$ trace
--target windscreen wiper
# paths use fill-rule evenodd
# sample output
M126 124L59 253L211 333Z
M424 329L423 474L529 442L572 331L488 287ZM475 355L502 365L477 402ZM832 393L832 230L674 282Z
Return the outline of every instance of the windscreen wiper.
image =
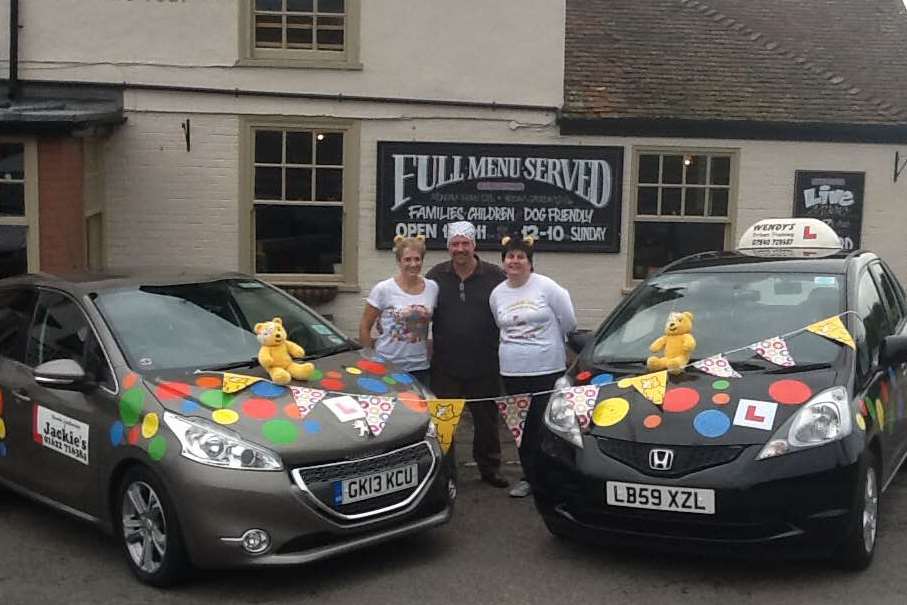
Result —
M834 366L830 363L825 362L821 363L802 364L786 367L781 367L766 371L766 373L775 375L780 374L785 374L809 371L813 370L828 369Z
M360 348L359 346L351 342L345 342L330 348L321 350L315 353L307 355L302 360L314 360L334 354L343 352L356 350Z
M210 371L214 372L219 371L227 371L229 370L247 367L254 367L259 365L259 361L256 355L256 357L242 361L233 362L200 369L198 371L202 372L206 371Z

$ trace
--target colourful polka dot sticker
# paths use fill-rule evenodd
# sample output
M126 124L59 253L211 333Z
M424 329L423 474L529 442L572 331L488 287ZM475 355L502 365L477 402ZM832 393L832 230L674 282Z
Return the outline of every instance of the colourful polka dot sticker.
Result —
M315 368L312 373L308 379L310 381L316 381L321 380L324 376L323 372L319 369Z
M388 387L383 381L373 378L366 378L364 377L357 380L357 384L363 389L371 393L378 394L382 394L388 392Z
M144 390L140 387L126 390L122 396L119 403L120 418L126 426L131 427L137 424L144 406Z
M206 389L221 389L223 386L223 382L221 377L217 376L201 376L196 379L195 384L200 387Z
M321 387L327 390L338 391L342 391L345 387L345 383L341 380L334 378L324 378L320 383Z
M662 417L658 415L653 414L646 417L643 422L643 426L648 429L654 429L659 427L662 423Z
M143 437L146 439L150 439L157 434L159 427L159 416L155 413L148 413L143 420L141 432Z
M812 396L812 392L809 386L802 382L797 380L786 379L777 381L769 386L769 394L771 398L779 403L786 405L799 405L806 402Z
M0 458L5 457L7 454L7 448L5 444L5 443L0 442Z
M6 435L6 426L4 421L1 417L0 420L0 439L5 439Z
M343 377L342 373L339 372L339 371L333 370L325 373L325 377L329 379L342 379Z
M306 432L313 434L319 433L321 430L321 425L319 421L312 419L308 419L303 422L303 426Z
M283 407L284 414L288 417L295 419L301 419L302 416L298 406L295 402L288 404Z
M716 390L725 390L729 388L730 384L728 380L720 379L722 380L717 380L712 383L712 387Z
M235 395L224 393L220 390L211 390L202 393L199 399L201 403L207 407L215 409L220 409L229 407L232 403Z
M370 360L365 359L357 361L356 366L364 371L372 374L381 375L387 373L387 369L384 364Z
M595 408L592 415L592 422L598 426L605 427L612 426L619 423L625 418L629 411L630 406L627 400L619 397L606 399L600 402Z
M727 433L731 425L731 420L727 415L718 410L708 410L698 413L693 421L693 428L701 435L708 438L717 438Z
M245 401L242 405L242 411L244 415L257 420L268 420L277 415L278 408L275 403L268 399L253 398Z
M182 414L186 415L190 415L197 414L202 411L203 408L196 402L190 399L186 399L181 402L180 409Z
M857 415L855 420L857 425L861 430L865 431L866 429L866 425L864 417L861 415Z
M609 373L604 373L597 375L591 379L590 384L595 385L602 385L609 384L614 382L614 376Z
M136 425L129 430L127 434L127 442L131 445L135 445L138 443L141 436L141 426Z
M155 396L162 401L170 401L183 399L191 395L192 391L192 386L184 383L176 382L163 382L155 387Z
M124 388L129 389L133 388L137 384L138 380L138 376L135 372L130 372L124 376L123 380L123 384Z
M579 382L584 382L588 380L592 377L592 373L589 371L581 371L583 372L579 372L576 376L576 380Z
M700 394L694 389L686 387L679 387L668 390L665 394L662 407L667 412L679 413L688 411L694 408L700 402Z
M251 392L259 397L274 398L284 395L287 391L285 387L266 381L260 381L251 386Z
M217 409L212 414L212 419L216 422L222 425L230 425L236 423L240 418L239 414L235 411L230 409Z
M117 421L112 424L109 433L110 439L113 446L119 446L123 444L125 440L125 428L122 422Z
M344 370L348 373L352 375L359 375L363 374L363 370L360 369L356 367L348 367Z
M422 413L428 411L428 406L426 400L421 397L418 393L411 391L404 391L397 394L397 399L406 407L410 410L417 413Z
M158 435L149 442L148 451L150 458L155 461L159 461L165 456L167 448L167 440L162 436Z
M392 377L390 376L386 376L382 378L382 380L385 384L392 385L397 385L397 381Z
M727 405L730 401L730 396L725 393L718 393L712 396L712 402L716 405Z
M298 437L298 430L296 425L289 421L285 420L272 420L265 423L262 427L262 434L267 440L276 445L285 445L294 443Z
M396 382L401 384L408 385L412 384L414 382L414 378L410 375L406 373L394 373L390 375Z

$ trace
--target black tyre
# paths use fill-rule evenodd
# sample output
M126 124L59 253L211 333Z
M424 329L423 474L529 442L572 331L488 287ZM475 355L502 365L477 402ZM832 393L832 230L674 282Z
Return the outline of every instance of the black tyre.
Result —
M872 453L867 452L863 470L860 475L859 488L859 494L856 501L851 532L844 543L844 548L840 557L840 562L844 568L854 571L860 571L866 569L872 561L876 548L880 515L879 499L880 489L880 466L876 457Z
M128 471L119 485L116 496L115 519L118 537L132 572L144 583L159 587L171 586L186 576L191 569L176 512L167 493L159 479L148 468L137 466Z

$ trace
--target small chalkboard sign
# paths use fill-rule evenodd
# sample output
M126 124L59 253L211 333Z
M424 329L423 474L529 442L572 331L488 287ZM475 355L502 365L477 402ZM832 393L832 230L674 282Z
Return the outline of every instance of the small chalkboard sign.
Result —
M799 218L815 218L821 220L833 228L840 238L842 247L846 250L858 249L861 244L861 233L863 210L865 172L796 171L795 176L794 205L793 216Z

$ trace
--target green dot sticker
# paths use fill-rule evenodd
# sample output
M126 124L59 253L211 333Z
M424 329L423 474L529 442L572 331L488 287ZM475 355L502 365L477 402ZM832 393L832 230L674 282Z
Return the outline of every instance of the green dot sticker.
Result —
M324 376L323 372L319 369L315 369L312 374L309 378L308 380L311 381L316 381L321 380Z
M298 437L298 429L294 423L284 420L272 420L265 423L262 427L262 432L265 438L275 445L284 445L294 443Z
M383 382L389 385L396 385L397 381L393 378L390 376L386 376L382 378Z
M142 387L138 387L125 391L119 403L120 418L125 426L131 427L137 424L144 406L144 391Z
M151 459L155 461L158 461L162 459L166 453L167 447L167 442L165 438L159 435L150 440L148 447L148 452Z
M215 409L221 409L229 407L232 403L234 398L233 394L228 394L224 393L220 390L209 390L202 393L199 399L204 406Z
M718 380L712 383L712 387L717 390L723 390L728 389L730 385L729 381L725 380Z

